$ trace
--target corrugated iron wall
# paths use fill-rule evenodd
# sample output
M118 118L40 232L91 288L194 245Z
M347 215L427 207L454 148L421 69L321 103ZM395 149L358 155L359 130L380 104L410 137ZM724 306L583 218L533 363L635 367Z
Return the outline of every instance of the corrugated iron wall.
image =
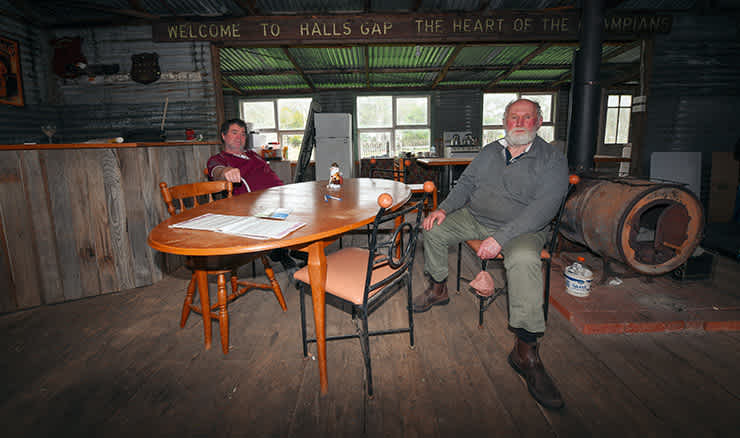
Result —
M2 37L18 41L21 62L22 84L25 106L19 107L4 104L0 104L0 143L12 143L35 142L45 137L38 127L47 120L56 120L56 111L47 105L48 85L48 67L41 59L50 59L51 50L48 44L48 35L39 28L13 20L0 14L0 26ZM7 10L8 1L0 0L0 9Z
M722 16L675 16L671 33L667 35L657 35L655 42L655 51L648 103L648 124L645 148L642 152L643 174L648 175L650 153L660 151L699 151L703 152L732 151L740 136L740 125L734 120L740 111L740 43L738 39L740 28L736 17Z
M55 31L54 37L82 37L82 51L89 65L119 65L119 74L90 77L85 75L72 79L53 78L59 91L59 104L64 110L58 132L63 141L83 141L93 138L116 136L128 130L160 128L167 99L167 112L164 127L168 140L185 140L185 128L193 129L208 139L216 138L216 116L214 90L212 82L210 51L208 43L153 43L150 26L128 26ZM143 84L133 81L130 77L133 54L153 52L158 54L161 77L153 83Z

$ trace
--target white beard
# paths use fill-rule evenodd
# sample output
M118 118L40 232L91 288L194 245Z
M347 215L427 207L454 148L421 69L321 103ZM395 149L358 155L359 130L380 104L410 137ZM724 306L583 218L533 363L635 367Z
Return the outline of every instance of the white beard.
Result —
M514 133L506 132L505 138L509 145L514 146L520 146L527 145L533 142L534 138L536 137L537 131L526 131L522 133Z

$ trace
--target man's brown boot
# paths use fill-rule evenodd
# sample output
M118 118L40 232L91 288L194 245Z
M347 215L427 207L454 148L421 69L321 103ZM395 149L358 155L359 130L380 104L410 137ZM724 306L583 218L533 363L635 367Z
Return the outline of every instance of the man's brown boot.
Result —
M446 305L450 301L447 290L447 279L446 279L439 283L432 280L430 286L421 294L413 298L412 307L413 312L418 313L427 312L433 305Z
M564 405L561 394L550 377L545 370L538 352L538 344L525 342L517 338L514 348L508 357L508 361L512 368L524 378L527 384L528 390L535 400L543 406L550 409L561 409Z

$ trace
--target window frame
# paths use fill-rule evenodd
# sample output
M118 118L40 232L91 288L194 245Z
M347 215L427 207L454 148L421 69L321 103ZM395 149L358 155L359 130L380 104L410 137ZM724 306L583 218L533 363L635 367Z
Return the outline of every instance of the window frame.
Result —
M253 127L254 130L258 130L259 134L262 135L274 134L277 136L277 140L281 148L288 145L283 144L283 136L288 135L298 135L303 136L305 132L305 126L308 120L304 120L304 128L299 130L291 129L280 129L280 124L278 106L278 101L281 100L306 99L310 99L309 106L309 114L310 112L310 105L313 101L315 97L297 96L292 97L259 98L247 99L239 99L238 103L240 118L247 123L254 123L245 119L244 112L244 104L251 103L270 102L273 106L273 118L275 129L261 129L257 127ZM288 156L290 156L290 147L288 150ZM297 160L288 160L292 162ZM308 112L305 116L308 117Z
M547 95L551 96L550 115L548 123L544 121L545 117L543 112L543 120L542 127L552 127L553 137L551 140L546 140L551 142L557 140L556 134L557 118L557 112L558 92L554 91L533 92L523 91L501 91L497 92L487 92L482 93L481 104L481 146L488 144L483 141L486 130L500 130L505 131L505 126L502 119L499 124L489 124L487 125L483 123L484 117L484 104L485 96L489 94L516 94L516 99L520 99L522 95L528 96L539 95ZM497 139L491 140L493 141L499 140Z
M603 96L603 103L602 107L603 111L603 123L601 123L600 136L600 144L607 147L614 147L623 146L630 143L632 114L631 112L635 96L634 92L630 90L606 90ZM606 131L608 112L610 108L617 108L616 132L615 141L613 142L606 142ZM630 114L629 121L627 121L627 138L625 142L618 142L620 122L619 117L619 109L630 109ZM619 103L617 106L610 107L608 102L610 96L617 96ZM630 96L630 106L622 106L621 101L623 96Z
M358 145L357 150L360 159L383 156L371 155L363 156L362 144L360 138L363 133L390 133L389 157L397 157L402 152L397 150L396 145L396 131L401 130L427 130L429 134L429 143L427 152L432 150L433 146L431 122L432 117L431 112L431 94L418 94L420 93L406 94L374 93L372 94L355 95L355 117L357 121L357 129L356 136ZM391 126L378 128L361 128L358 115L359 113L359 99L368 97L391 97ZM397 124L397 103L398 99L412 99L415 98L422 98L426 99L426 124Z

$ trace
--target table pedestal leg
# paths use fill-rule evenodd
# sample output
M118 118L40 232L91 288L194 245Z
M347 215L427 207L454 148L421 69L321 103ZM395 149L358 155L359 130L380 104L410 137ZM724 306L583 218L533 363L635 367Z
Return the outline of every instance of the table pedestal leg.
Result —
M326 358L326 340L325 317L325 293L326 271L326 256L324 250L325 242L316 242L307 247L308 257L308 268L309 278L312 294L313 311L316 335L316 340L318 361L320 382L320 391L322 395L328 393L328 382Z

